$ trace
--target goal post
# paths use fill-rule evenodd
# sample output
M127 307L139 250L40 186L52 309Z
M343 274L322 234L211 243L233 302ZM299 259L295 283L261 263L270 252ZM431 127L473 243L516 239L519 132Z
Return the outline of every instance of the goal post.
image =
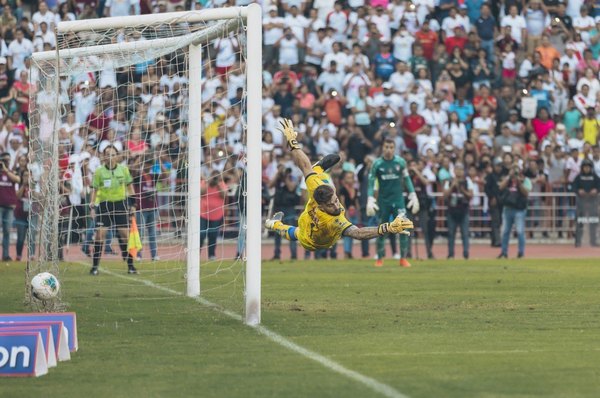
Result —
M203 163L202 154L209 146L205 140L203 144L203 98L203 71L210 62L209 47L213 40L237 34L245 76L242 102L245 106L239 121L243 126L244 147L240 154L240 163L245 164L245 207L239 234L245 234L245 248L253 248L238 254L245 263L245 322L250 325L260 324L261 298L261 251L255 249L261 247L262 218L261 213L262 69L262 10L258 4L248 6L139 16L107 18L59 23L57 28L58 50L33 54L32 65L40 76L36 93L31 95L34 109L31 115L32 134L31 151L38 159L40 171L36 184L47 187L48 191L38 199L38 208L42 209L39 236L43 236L56 229L60 204L49 201L51 197L59 197L58 184L62 177L55 175L59 167L59 127L65 119L70 99L60 104L63 79L73 80L78 75L85 73L101 73L104 68L131 68L145 62L171 56L175 59L186 58L185 73L188 95L180 101L187 102L187 118L177 121L187 130L186 147L187 182L185 208L187 230L185 254L186 260L186 295L197 298L201 293L200 249L201 180ZM31 270L58 269L57 240L53 237L40 240L38 257ZM46 90L58 98L54 104L41 93ZM118 87L115 92L126 91L134 88ZM53 213L54 221L50 224L48 212ZM224 117L230 116L227 108Z

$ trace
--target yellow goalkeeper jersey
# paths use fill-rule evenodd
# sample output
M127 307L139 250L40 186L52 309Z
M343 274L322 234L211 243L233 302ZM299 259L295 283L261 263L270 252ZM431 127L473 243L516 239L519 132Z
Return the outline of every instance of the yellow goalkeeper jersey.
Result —
M342 208L340 215L334 216L328 214L318 209L318 206L313 197L314 190L321 185L331 185L328 175L324 173L309 175L306 180L308 195L308 201L305 208L298 221L298 228L296 236L301 245L307 250L328 249L339 240L345 230L352 225L345 217L345 209Z

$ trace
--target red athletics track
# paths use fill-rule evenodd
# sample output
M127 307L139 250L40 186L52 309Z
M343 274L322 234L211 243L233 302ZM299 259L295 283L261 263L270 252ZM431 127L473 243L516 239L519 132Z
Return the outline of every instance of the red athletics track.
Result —
M575 248L573 244L548 244L532 243L526 245L525 258L549 259L554 258L600 258L600 248L587 246ZM495 259L500 252L500 248L493 248L488 244L476 243L470 245L470 259ZM182 246L172 245L159 245L158 254L161 260L172 260L183 259L185 255ZM229 241L225 244L217 244L217 258L234 258L237 250L233 241ZM91 260L82 253L79 245L73 245L65 255L65 261L91 262ZM446 260L447 252L447 244L445 239L439 239L434 245L433 249L435 258L439 260ZM264 240L262 247L262 256L265 261L273 257L274 246L272 240ZM455 247L455 258L462 260L462 245L459 239ZM285 241L282 246L282 260L290 259L289 249ZM515 258L517 253L517 244L512 242L509 248L509 258ZM353 246L353 257L357 259L361 258L360 244L356 243ZM337 247L338 259L343 259L343 241L340 240ZM418 250L419 258L426 259L426 252L424 246L420 244ZM116 260L120 257L115 255L103 255L103 260ZM298 259L304 259L304 249L298 247ZM147 261L150 256L146 245L143 251L143 257ZM370 249L371 260L375 252L375 244L371 242ZM391 258L390 244L386 242L387 258ZM202 248L202 260L206 259L206 248ZM416 259L416 252L413 244L412 253ZM11 258L15 259L14 248L11 252ZM115 242L113 248L117 247Z

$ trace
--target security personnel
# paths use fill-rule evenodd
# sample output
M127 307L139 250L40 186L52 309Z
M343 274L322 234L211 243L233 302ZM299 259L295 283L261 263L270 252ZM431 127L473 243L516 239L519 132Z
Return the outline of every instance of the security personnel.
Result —
M120 157L116 146L109 145L103 150L104 164L95 171L92 183L93 190L91 195L90 206L91 210L90 215L95 218L96 231L93 258L93 264L90 274L97 275L106 229L114 226L117 232L123 260L127 261L128 267L128 273L136 275L137 271L133 264L133 259L127 249L129 234L129 213L135 214L135 193L132 184L133 180L127 166L119 164Z
M600 189L600 178L594 173L593 162L589 159L584 159L581 165L581 173L574 179L572 187L577 196L577 220L575 240L575 246L580 248L584 224L589 224L590 242L591 246L597 246L596 233L599 220L598 207L598 192Z

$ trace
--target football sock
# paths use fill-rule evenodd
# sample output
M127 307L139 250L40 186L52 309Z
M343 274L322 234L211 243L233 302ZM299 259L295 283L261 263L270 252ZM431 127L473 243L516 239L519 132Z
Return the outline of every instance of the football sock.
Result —
M93 263L93 267L96 268L98 267L102 253L102 250L103 242L94 241Z
M119 244L122 254L122 259L126 261L129 268L133 267L133 258L131 255L127 250L127 244L123 238L119 237Z
M401 258L406 258L410 247L409 236L402 234L400 234L400 252Z

